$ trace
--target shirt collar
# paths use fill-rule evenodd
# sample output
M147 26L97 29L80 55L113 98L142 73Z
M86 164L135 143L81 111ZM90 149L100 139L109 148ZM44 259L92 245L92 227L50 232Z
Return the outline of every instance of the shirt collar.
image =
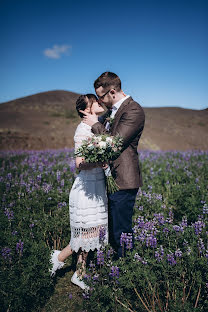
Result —
M126 99L130 97L130 95L126 95L126 96L117 102L112 106L112 111L117 111L121 105Z

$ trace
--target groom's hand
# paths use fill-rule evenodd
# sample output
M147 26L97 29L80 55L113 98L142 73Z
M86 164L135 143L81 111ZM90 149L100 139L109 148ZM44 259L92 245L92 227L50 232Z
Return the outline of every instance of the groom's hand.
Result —
M91 114L81 110L79 110L80 112L84 114L83 121L85 123L90 126L92 126L96 123L98 122L98 116L94 113L93 109Z

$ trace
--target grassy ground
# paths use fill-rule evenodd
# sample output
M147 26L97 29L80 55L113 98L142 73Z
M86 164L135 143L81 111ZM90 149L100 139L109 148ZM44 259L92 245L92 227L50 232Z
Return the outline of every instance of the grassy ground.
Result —
M74 272L75 268L74 259L70 258L66 261L64 268L57 272L54 282L56 283L54 293L48 301L45 306L41 311L42 312L79 312L83 311L82 306L83 294L82 296L83 291L77 286L71 283L71 278Z

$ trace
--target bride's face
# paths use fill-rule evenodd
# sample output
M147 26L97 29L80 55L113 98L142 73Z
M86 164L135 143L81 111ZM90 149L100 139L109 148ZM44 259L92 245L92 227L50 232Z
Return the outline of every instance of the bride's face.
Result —
M85 110L86 112L90 113L94 112L97 115L99 115L103 113L104 111L104 109L102 105L100 104L99 104L95 99L91 105L89 104L87 108Z
M91 113L93 110L95 114L98 115L99 115L104 112L104 109L102 105L97 102L99 101L94 101L92 104L91 109Z

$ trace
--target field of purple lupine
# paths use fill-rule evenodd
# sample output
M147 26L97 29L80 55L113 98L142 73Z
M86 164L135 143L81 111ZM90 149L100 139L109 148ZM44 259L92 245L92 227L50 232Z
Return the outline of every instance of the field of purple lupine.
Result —
M168 311L172 312L181 311L206 311L208 304L207 298L208 290L208 259L207 220L208 152L202 151L192 151L182 152L178 151L164 152L140 151L139 158L141 163L144 185L138 192L133 216L134 249L132 251L133 237L128 233L123 233L120 241L125 257L115 260L113 249L109 246L95 253L89 264L85 277L85 281L90 287L90 291L83 294L83 311ZM70 239L69 213L68 200L70 190L77 173L75 168L73 150L61 150L0 152L0 169L1 227L0 231L1 249L1 289L0 293L3 311L39 311L53 295L56 280L50 278L49 269L49 260L51 249L60 249L66 246ZM67 300L75 300L72 295L67 295Z

